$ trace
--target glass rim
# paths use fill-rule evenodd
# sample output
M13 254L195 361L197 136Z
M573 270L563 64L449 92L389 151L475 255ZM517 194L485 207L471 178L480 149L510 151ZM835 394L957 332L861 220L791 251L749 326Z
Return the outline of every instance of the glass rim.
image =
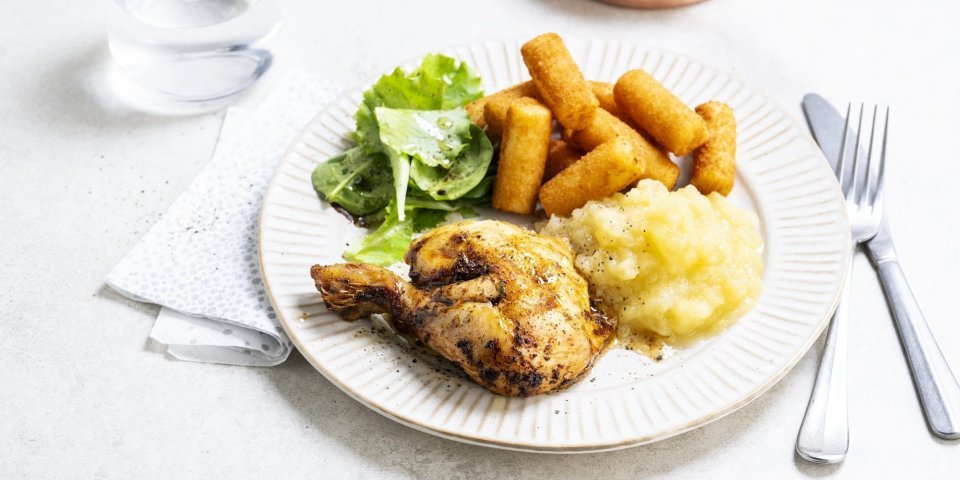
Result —
M248 4L247 8L238 14L219 22L200 25L180 26L166 26L153 23L147 21L133 12L128 8L128 4L136 0L109 0L114 7L114 16L119 17L123 17L131 21L136 22L138 28L151 30L155 32L170 32L175 31L180 32L206 30L214 28L218 28L236 21L248 15L252 11L263 3L259 0L246 0Z

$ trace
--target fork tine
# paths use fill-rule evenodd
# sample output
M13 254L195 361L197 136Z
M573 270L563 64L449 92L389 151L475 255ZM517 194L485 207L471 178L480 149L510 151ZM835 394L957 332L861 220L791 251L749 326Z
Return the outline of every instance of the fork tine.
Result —
M870 131L866 162L866 166L864 174L863 189L858 193L857 204L861 207L866 206L869 199L872 204L872 197L870 193L871 181L874 175L874 142L876 130L876 123L878 106L874 104L872 117L870 123Z
M890 111L889 106L885 108L885 114L881 144L881 148L879 162L879 170L877 178L877 185L870 202L878 210L883 198L883 194L885 166L889 120L889 115Z
M863 129L863 117L864 105L862 102L859 107L859 116L855 147L854 150L852 172L848 180L848 184L844 191L845 198L850 202L856 202L859 178L859 170L861 170L860 162L861 154L861 136Z

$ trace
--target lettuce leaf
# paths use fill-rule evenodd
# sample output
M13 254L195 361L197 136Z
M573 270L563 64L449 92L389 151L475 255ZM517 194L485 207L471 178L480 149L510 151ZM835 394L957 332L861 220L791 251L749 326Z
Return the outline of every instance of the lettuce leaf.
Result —
M443 210L419 209L410 215L412 226L415 232L421 232L435 228L442 223L450 212Z
M441 80L443 85L439 109L449 109L464 105L483 96L480 77L475 74L465 62L458 62L450 57L435 54L426 56L421 65L420 70L424 76Z
M479 183L469 191L462 196L460 200L476 200L480 202L488 202L491 200L493 187L495 180L496 172L489 169L487 173Z
M408 157L391 148L385 147L384 150L387 154L391 168L395 193L394 199L398 206L399 210L399 219L404 220L406 193L408 189L410 172L410 162Z
M493 146L482 130L477 126L470 124L469 129L471 137L469 145L461 153L449 169L430 165L417 158L413 159L410 172L411 178L417 186L436 200L450 200L459 198L471 192L486 176L493 154Z
M483 96L480 77L465 63L443 55L432 54L425 57L419 68L407 75L399 66L391 73L383 76L363 94L363 102L356 115L356 139L358 144L363 145L366 151L379 149L379 131L374 111L378 107L397 109L430 110L443 110L462 106L471 101Z
M416 110L439 110L457 108L483 95L479 78L467 64L443 55L431 54L424 58L420 67L408 74L398 67L390 74L382 76L363 96L363 102L356 115L357 130L354 138L364 151L370 154L378 152L384 153L389 158L400 221L405 218L405 196L409 182L410 166L409 155L402 154L402 150L384 144L381 122L376 112L377 108ZM429 156L421 160L429 165L438 158Z
M450 212L472 215L472 206L488 201L492 184L491 159L494 151L484 132L471 123L463 105L482 96L481 80L467 64L443 55L433 54L424 58L419 67L408 73L400 67L383 76L365 92L355 116L357 130L350 136L357 146L317 167L312 174L313 186L320 196L371 223L379 222L380 226L360 243L352 246L345 254L346 259L388 265L401 259L414 234L440 224Z
M465 109L461 107L449 110L431 110L427 111L403 109L391 109L384 107L376 107L375 114L378 122L380 139L383 145L431 167L450 168L471 137L470 127L471 122Z
M366 237L358 244L353 245L344 253L344 258L350 261L369 263L382 266L388 266L401 261L413 238L413 234L434 228L441 224L452 211L460 212L466 216L473 214L471 207L435 202L412 199L411 202L438 208L410 208L405 219L400 220L395 203L388 205L386 217L377 229Z
M381 225L373 232L365 237L360 244L351 245L344 254L344 258L350 261L361 262L384 266L389 266L401 259L412 241L412 237L414 232L412 219L400 220L396 204L392 201L387 209L387 216Z

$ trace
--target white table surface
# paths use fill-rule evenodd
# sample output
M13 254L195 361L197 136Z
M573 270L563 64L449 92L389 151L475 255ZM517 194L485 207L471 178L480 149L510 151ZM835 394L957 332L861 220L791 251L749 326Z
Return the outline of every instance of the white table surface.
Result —
M399 425L363 407L330 384L296 353L279 368L247 368L172 361L146 340L158 307L130 302L103 285L103 277L161 215L209 159L222 119L223 111L190 116L157 116L130 110L105 88L103 71L109 64L103 21L108 1L4 1L0 12L0 312L0 478L229 478L541 478L748 477L955 478L960 467L960 443L936 440L927 431L876 275L862 253L855 260L850 356L850 455L841 466L815 466L798 459L792 449L812 383L818 356L813 350L779 383L754 403L710 425L656 444L604 454L554 456L494 450L446 441ZM883 101L893 105L887 204L904 268L950 364L960 373L960 318L953 308L958 292L960 217L955 200L960 179L960 155L955 143L960 135L960 35L960 9L955 2L711 0L689 9L648 12L617 9L585 1L289 1L274 71L240 103L254 105L285 70L305 68L348 86L393 67L398 61L447 45L498 37L530 37L548 30L583 37L597 36L681 51L734 72L775 98L800 120L799 100L804 92L817 91L839 102L847 99Z

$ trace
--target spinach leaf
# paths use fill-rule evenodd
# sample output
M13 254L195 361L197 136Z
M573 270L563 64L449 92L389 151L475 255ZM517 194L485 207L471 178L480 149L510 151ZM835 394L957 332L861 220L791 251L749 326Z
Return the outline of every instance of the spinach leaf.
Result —
M365 155L360 148L355 147L317 166L310 177L314 188L328 202L339 205L353 215L362 216L384 208L390 201L393 195L390 185L390 173L386 167L387 161L381 154Z

